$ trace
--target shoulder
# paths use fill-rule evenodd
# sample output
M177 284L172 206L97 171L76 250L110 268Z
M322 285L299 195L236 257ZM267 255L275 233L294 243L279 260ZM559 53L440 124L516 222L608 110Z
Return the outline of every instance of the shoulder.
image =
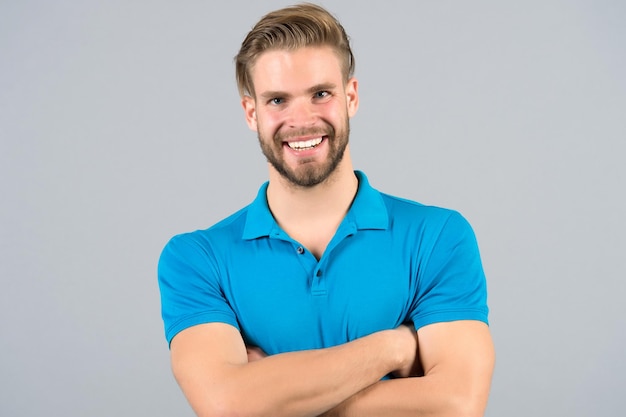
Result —
M460 242L466 242L474 246L476 239L474 231L470 223L459 211L443 207L424 204L404 198L381 193L382 198L388 211L389 229L395 236L402 236L409 241L419 245L422 249L437 246L455 246Z
M457 225L467 223L467 221L459 211L448 208L432 205L428 205L412 200L380 192L380 194L388 211L391 220L405 220L413 223L417 222L432 225L438 225L443 226L448 224L453 225Z
M166 244L163 250L162 257L171 254L183 254L192 255L193 253L206 255L209 252L213 252L215 248L221 247L228 244L240 240L244 228L249 206L247 206L234 213L216 223L208 228L195 230L174 235Z

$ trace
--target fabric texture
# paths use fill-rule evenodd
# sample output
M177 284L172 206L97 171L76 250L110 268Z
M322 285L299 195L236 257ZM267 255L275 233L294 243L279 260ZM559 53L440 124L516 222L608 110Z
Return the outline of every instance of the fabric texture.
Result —
M486 282L474 233L468 222L457 211L429 206L381 193L370 186L367 178L361 171L355 171L359 181L358 192L347 214L320 260L282 231L272 216L266 200L267 182L261 187L256 199L249 205L208 229L174 236L166 245L159 260L158 273L166 338L168 342L180 331L197 324L219 322L230 324L239 330L247 344L257 346L269 354L334 346L385 329L391 329L411 320L417 329L432 323L459 320L478 320L488 323Z

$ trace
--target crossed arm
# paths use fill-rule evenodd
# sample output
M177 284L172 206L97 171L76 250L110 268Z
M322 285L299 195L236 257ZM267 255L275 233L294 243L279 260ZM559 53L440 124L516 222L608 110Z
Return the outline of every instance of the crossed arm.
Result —
M336 347L280 354L266 357L256 354L259 360L249 361L245 345L238 331L230 325L219 323L204 324L185 329L173 338L171 345L172 368L176 378L196 414L201 417L218 416L286 416L362 417L383 415L392 417L411 416L482 416L486 407L494 361L494 352L488 328L484 323L473 321L458 321L425 326L416 333L407 326L378 332ZM413 377L410 371L418 365L423 369L423 376ZM392 372L404 378L380 381L382 377Z

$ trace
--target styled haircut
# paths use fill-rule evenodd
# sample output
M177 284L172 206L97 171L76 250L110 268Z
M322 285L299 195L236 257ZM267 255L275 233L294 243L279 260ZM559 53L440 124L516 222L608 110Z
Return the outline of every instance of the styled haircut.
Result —
M263 17L246 36L235 59L237 85L241 96L254 96L254 88L251 77L251 72L259 56L269 50L295 50L303 47L314 46L328 46L332 48L340 59L343 78L346 83L354 75L354 58L350 46L349 39L344 29L337 19L322 7L309 3L303 3L271 12Z

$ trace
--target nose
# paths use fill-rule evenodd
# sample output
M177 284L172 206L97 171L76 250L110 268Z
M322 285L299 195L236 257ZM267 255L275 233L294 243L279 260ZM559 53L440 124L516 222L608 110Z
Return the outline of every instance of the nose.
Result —
M302 98L294 99L289 107L288 123L290 127L296 128L301 127L307 127L315 124L317 114L313 103L306 99Z

